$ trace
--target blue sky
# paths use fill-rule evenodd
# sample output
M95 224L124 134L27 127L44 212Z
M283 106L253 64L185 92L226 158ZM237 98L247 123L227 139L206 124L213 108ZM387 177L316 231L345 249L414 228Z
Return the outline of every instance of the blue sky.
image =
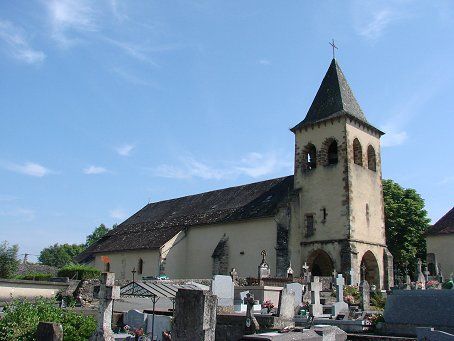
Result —
M454 186L452 139L453 128L454 54L454 1L285 1L124 1L2 1L0 10L0 239L19 244L22 252L37 254L44 247L56 242L81 242L98 225L120 222L149 202L292 174L294 140L289 128L303 119L331 60L330 40L334 37L338 46L337 59L369 121L384 131L382 155L383 175L418 191L426 201L429 216L435 221L452 207Z

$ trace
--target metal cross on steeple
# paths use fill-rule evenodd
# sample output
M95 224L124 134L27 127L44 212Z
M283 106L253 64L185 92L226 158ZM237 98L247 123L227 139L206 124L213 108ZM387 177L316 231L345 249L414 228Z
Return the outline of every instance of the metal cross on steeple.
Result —
M335 59L335 49L339 49L338 48L335 44L334 38L333 40L332 38L332 42L328 43L332 46L333 54L333 59Z

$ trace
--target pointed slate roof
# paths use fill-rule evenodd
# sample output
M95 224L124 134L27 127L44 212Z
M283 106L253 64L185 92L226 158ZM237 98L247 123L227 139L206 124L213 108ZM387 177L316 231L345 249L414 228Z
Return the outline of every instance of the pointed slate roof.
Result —
M427 235L437 235L450 234L454 233L454 207L448 212L433 225L428 229Z
M290 130L294 131L307 124L315 123L316 122L345 113L358 119L367 124L367 120L357 101L354 96L352 91L343 73L336 60L333 59L326 73L315 97L304 120Z

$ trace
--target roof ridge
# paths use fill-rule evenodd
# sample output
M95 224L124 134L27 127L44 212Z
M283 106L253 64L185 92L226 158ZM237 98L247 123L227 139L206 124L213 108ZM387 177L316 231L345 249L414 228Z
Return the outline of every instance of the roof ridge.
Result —
M149 205L157 204L158 203L169 202L181 199L194 197L206 194L215 193L213 192L228 190L228 189L241 188L241 187L254 185L277 180L283 180L287 178L291 177L294 175L289 175L287 176L280 177L264 180L258 181L251 183L246 183L241 185L237 185L229 187L221 188L198 193L194 194L186 195L179 197L161 200L160 201L152 202L143 207L145 208Z

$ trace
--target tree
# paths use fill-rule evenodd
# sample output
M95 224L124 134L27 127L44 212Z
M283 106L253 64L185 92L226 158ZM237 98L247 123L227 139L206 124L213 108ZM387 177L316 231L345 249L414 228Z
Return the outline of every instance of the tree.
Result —
M40 254L38 260L43 264L53 266L60 268L66 265L73 264L73 258L84 250L85 247L82 243L81 245L75 244L63 244L59 245L57 243L53 245L43 249Z
M105 235L111 230L108 228L103 224L101 224L89 235L86 238L86 247L89 247Z
M8 241L3 241L0 245L0 278L9 278L15 275L17 271L20 262L17 258L18 250L18 245L9 245Z
M403 275L408 267L409 274L414 274L416 267L417 258L425 259L426 255L426 243L424 235L429 225L430 220L428 219L424 201L418 193L413 189L407 189L402 187L392 180L383 180L383 188L386 236L388 248L394 257L394 264L399 276Z

